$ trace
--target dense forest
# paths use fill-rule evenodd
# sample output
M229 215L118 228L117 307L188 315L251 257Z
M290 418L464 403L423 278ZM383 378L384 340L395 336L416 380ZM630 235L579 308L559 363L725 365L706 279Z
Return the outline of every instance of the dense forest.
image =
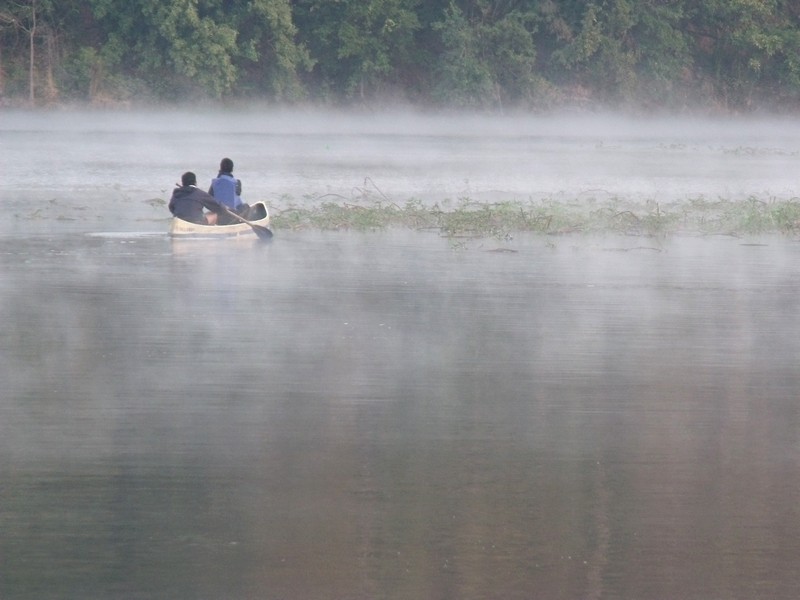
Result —
M0 0L0 104L41 106L76 103L116 106L156 103L261 101L266 103L382 106L388 103L493 111L546 109L567 105L663 110L705 109L713 111L794 110L800 107L800 2L794 0L103 0Z

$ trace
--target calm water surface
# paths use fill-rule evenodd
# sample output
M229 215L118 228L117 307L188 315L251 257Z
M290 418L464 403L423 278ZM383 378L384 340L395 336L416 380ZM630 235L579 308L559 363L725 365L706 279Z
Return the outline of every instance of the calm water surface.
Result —
M800 336L800 242L791 238L638 238L534 237L448 241L431 232L330 233L277 231L275 243L171 242L164 234L166 220L141 197L113 204L128 220L116 227L107 204L89 204L75 181L52 198L63 219L17 207L14 225L0 236L0 599L22 598L613 599L797 598L800 594ZM35 205L53 192L44 177L39 190L18 192ZM85 176L93 195L106 177ZM7 207L13 184L5 180L0 197ZM55 179L69 178L74 169L54 170Z

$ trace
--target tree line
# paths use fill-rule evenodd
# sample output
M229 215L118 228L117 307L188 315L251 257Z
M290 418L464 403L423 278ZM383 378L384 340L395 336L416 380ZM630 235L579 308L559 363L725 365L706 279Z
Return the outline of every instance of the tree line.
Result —
M793 0L111 0L0 0L0 100L37 105L72 102L100 104L254 100L284 104L310 103L379 105L388 101L420 105L485 110L536 110L571 104L596 104L626 108L680 109L703 106L722 111L797 108L800 97L800 2Z

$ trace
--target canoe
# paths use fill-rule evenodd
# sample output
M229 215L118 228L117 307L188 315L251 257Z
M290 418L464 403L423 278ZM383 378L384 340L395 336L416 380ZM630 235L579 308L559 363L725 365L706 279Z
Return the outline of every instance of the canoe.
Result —
M226 225L202 225L186 221L173 216L168 233L172 238L222 238L257 237L252 227L246 223L234 223ZM249 214L246 218L253 224L268 228L270 219L268 209L264 202L259 201L251 205Z

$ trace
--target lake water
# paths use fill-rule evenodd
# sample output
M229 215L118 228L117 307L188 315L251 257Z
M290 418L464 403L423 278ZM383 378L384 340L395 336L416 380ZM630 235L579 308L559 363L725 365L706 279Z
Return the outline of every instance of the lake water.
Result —
M0 232L0 598L613 599L797 598L800 594L800 312L800 244L795 238L541 236L450 241L430 231L343 232L277 231L274 243L170 241L164 203L174 180L187 168L210 177L222 155L231 155L250 195L283 207L366 195L444 203L467 192L473 199L618 195L637 198L794 197L800 128L773 122L731 124L630 121L470 119L461 131L452 118L234 114L186 113L166 114L0 113L0 200L9 216Z

